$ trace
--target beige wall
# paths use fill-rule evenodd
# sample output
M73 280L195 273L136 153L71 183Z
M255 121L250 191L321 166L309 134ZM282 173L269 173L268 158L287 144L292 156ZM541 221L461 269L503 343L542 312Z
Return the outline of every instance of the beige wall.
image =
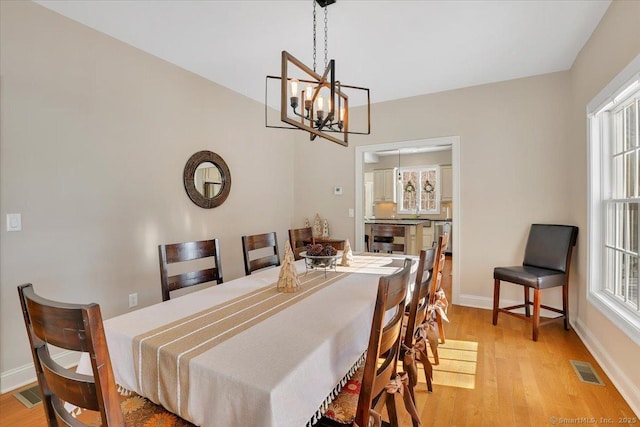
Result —
M4 220L6 213L22 213L23 231L8 233L2 221L1 233L0 371L4 376L31 363L31 359L15 286L32 281L37 291L47 297L69 301L100 302L105 318L128 311L128 294L138 292L141 307L161 301L157 244L219 237L225 280L244 275L240 235L277 230L282 247L292 220L293 133L264 128L262 105L30 2L2 1L1 6L1 129L1 206L0 217ZM231 168L232 184L230 195L223 205L212 210L198 208L187 197L181 180L186 160L198 150L211 150L221 155Z
M569 136L567 146L575 160L575 166L568 169L567 178L572 189L569 202L572 207L572 222L580 226L583 233L579 238L582 244L578 245L576 260L577 268L574 275L578 289L577 296L579 303L574 315L576 329L598 361L607 368L607 372L634 409L640 415L640 369L638 369L639 346L633 342L599 311L586 300L587 258L586 232L587 228L587 136L586 105L633 59L640 54L640 1L614 1L592 35L578 56L571 70L571 91L572 95L569 117Z
M336 144L324 143L324 149L317 144L301 143L296 152L296 212L320 210L327 211L331 205L335 215L333 233L354 238L354 220L347 217L347 206L344 201L349 201L352 207L355 189L353 169L355 146L456 135L461 139L461 223L455 225L461 236L461 292L468 296L466 303L488 307L492 296L492 270L495 265L520 263L529 224L536 221L570 222L565 166L573 161L565 149L566 129L566 114L568 107L568 73L564 72L372 105L372 135L356 139L348 150L338 151L339 157L330 154ZM331 183L344 185L344 196L334 196L328 192ZM488 242L499 242L491 247L492 255L487 257ZM315 179L325 170L325 180Z

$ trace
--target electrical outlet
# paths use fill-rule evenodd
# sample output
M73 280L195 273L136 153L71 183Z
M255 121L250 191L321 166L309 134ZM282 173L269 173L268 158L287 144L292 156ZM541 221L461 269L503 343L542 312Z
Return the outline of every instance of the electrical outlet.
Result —
M129 294L129 309L138 305L138 294L136 293L132 293L134 294Z
M22 230L21 219L21 215L20 213L17 213L13 214L8 214L6 215L7 225L7 231L20 231Z

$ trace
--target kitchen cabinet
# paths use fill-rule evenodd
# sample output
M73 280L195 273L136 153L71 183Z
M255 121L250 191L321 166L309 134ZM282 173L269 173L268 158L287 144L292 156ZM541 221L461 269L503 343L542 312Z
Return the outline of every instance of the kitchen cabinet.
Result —
M374 202L396 202L396 168L392 169L373 170L374 178L373 183L374 197Z
M427 249L431 247L432 247L434 239L434 228L430 225L428 226L423 226L423 234L422 249Z
M453 195L452 172L452 165L445 165L440 167L440 176L441 182L440 189L441 193L440 197L441 201L451 201Z

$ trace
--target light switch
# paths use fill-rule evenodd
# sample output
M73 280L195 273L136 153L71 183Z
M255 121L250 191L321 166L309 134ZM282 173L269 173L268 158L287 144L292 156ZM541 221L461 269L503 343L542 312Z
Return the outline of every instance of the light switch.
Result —
M348 216L351 218L355 217L354 216L354 210L353 208L349 208L348 211Z
M7 231L20 231L22 230L21 221L21 214L17 213L13 213L15 214L8 214L6 215L7 221Z

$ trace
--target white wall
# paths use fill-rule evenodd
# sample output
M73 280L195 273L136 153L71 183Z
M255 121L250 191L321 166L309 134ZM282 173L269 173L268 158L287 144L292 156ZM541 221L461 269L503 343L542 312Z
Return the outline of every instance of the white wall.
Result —
M138 292L140 307L161 301L157 244L219 237L222 254L222 268L226 281L244 274L240 235L277 230L282 247L291 224L293 208L293 132L266 129L262 119L264 112L262 105L30 2L1 1L0 105L1 109L0 146L0 219L7 213L22 213L23 231L7 233L3 221L0 234L0 368L3 391L23 380L35 379L16 288L21 283L32 282L39 294L64 301L99 302L106 318L128 311L128 294ZM182 176L186 160L198 150L211 150L221 155L230 167L233 184L226 203L215 209L200 209L189 200L183 187Z

